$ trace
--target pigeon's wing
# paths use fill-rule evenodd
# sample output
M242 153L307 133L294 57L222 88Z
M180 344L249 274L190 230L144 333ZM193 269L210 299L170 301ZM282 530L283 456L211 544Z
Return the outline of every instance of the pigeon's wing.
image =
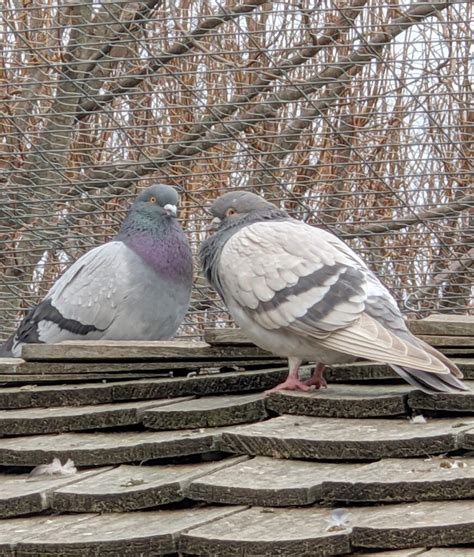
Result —
M127 283L127 277L134 262L129 260L136 256L121 241L113 241L93 249L81 257L60 277L50 290L43 301L31 311L21 324L15 336L15 342L54 342L62 339L61 333L69 334L70 338L77 334L77 338L96 332L98 337L111 325L117 314L118 307L123 299Z
M318 345L340 352L379 361L419 368L436 373L449 373L447 366L421 348L401 338L382 320L377 320L377 313L389 315L385 318L403 328L403 320L393 298L357 255L346 245L331 234L297 221L257 222L240 230L227 241L222 250L218 270L226 301L236 303L254 321L267 330L285 330L290 333L314 339Z

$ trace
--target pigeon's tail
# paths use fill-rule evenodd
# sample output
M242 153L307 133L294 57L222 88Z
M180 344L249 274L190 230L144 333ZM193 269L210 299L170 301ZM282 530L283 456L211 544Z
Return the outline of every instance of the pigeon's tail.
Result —
M2 358L13 357L12 348L13 350L14 340L14 336L16 335L12 334L1 346L0 344L0 358Z
M470 390L465 384L452 374L436 374L416 369L390 364L393 369L407 382L426 393L431 394L435 394L445 392L451 392L466 391Z
M391 364L391 367L404 379L409 383L414 386L429 394L434 394L442 392L450 392L467 391L471 390L461 380L463 375L459 368L448 358L443 354L425 342L409 333L411 341L415 340L417 344L430 354L435 357L446 365L450 372L445 374L436 374L417 369Z

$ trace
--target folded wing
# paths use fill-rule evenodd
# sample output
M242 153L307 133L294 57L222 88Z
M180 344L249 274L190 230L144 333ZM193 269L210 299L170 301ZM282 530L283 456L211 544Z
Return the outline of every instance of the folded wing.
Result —
M224 288L224 296L233 298L256 323L268 330L281 330L315 339L315 345L356 356L440 374L449 374L450 370L442 361L416 343L400 337L397 332L407 331L402 317L391 295L351 249L331 234L297 221L257 222L234 234L224 246L219 263L219 275Z

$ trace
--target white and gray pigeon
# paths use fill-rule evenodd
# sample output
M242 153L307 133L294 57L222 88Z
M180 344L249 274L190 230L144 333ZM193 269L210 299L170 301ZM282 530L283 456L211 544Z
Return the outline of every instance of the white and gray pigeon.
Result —
M469 390L460 380L462 374L455 364L438 351L411 334L393 297L355 252L333 234L291 218L287 213L253 193L237 191L220 196L211 206L214 233L201 246L201 258L206 276L226 304L234 320L255 344L277 355L289 358L289 374L286 381L271 390L308 390L326 385L323 375L325 365L350 362L362 358L388 363L406 381L428 393ZM303 361L318 362L313 375L307 382L300 381L298 373Z
M0 356L20 356L22 343L53 343L69 340L164 340L172 338L183 320L189 306L192 282L192 256L188 241L177 219L178 194L172 187L160 184L145 189L138 195L121 227L119 233L113 240L91 250L78 259L54 284L42 302L31 310L21 323L18 329L5 343L0 350Z

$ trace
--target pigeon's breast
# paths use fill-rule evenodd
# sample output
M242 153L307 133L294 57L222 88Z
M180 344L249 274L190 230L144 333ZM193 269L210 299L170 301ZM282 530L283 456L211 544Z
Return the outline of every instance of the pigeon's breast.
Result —
M162 278L171 282L181 284L191 285L192 279L192 257L189 245L183 231L173 231L164 238L157 238L150 234L138 234L127 241L127 245L131 249L157 274Z

